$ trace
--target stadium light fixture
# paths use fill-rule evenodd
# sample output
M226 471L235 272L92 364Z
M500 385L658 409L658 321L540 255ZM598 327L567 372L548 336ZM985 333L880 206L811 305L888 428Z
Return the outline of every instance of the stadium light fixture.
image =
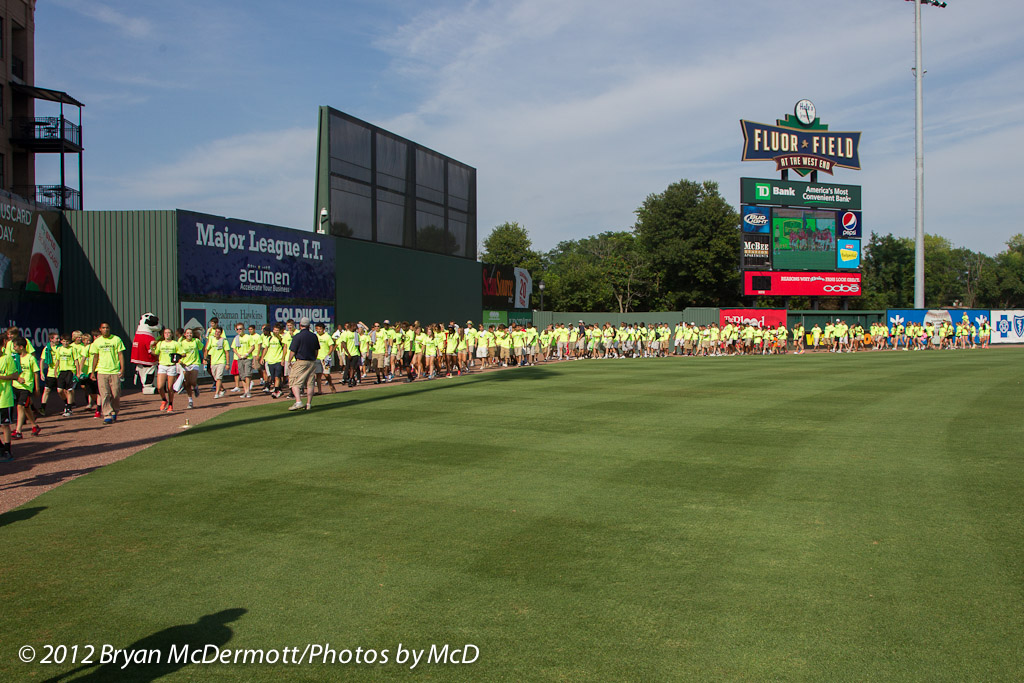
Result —
M913 70L915 78L916 102L915 144L916 190L915 213L915 280L914 307L919 309L924 308L924 225L923 211L924 197L923 182L924 172L923 149L923 77L925 73L922 62L921 4L926 4L944 9L948 4L940 0L904 0L915 3L915 66Z
M544 298L545 284L543 280L541 280L538 285L540 293L540 311L543 312L544 310Z
M326 230L324 226L328 219L329 218L327 208L321 208L319 215L319 223L317 227L317 234L326 234Z

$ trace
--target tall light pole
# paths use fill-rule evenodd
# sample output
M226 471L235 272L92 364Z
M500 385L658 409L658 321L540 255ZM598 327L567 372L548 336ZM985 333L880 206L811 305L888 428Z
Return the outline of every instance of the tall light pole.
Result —
M922 58L921 4L927 4L944 9L948 3L938 0L906 0L913 2L915 7L915 67L914 71L916 91L915 159L916 173L915 234L916 239L915 260L915 284L914 307L920 309L924 308L925 299L924 276L924 165L923 142L923 78L924 74Z

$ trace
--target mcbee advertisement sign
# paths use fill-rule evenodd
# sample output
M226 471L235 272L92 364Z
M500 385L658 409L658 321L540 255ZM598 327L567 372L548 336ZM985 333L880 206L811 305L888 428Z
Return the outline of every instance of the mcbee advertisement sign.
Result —
M192 212L178 211L178 257L179 291L181 298L235 300L255 299L280 300L335 301L335 263L334 240L322 235Z

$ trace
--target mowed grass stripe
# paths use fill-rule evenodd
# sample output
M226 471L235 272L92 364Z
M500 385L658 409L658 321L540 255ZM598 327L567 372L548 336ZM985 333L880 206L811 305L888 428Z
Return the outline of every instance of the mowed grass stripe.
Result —
M476 665L419 671L430 678L530 680L731 678L752 679L1020 679L1022 619L1019 418L1023 406L1017 349L986 352L580 362L325 397L310 414L286 414L282 405L237 410L47 494L28 506L45 507L36 517L0 527L4 649L0 679L23 678L31 669L15 661L15 643L110 641L119 647L219 610L242 607L229 647L271 647L328 640L336 647L427 647L432 642L475 643L483 653ZM273 678L271 669L186 667L164 680ZM392 666L345 669L344 674L375 679L407 676L408 670ZM333 668L289 669L288 678L320 680L339 675Z

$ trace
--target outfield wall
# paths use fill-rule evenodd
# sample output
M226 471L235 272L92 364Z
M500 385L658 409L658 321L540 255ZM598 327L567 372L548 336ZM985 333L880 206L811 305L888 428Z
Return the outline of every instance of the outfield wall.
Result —
M459 321L480 320L482 301L482 272L480 263L459 258L352 239L338 238L336 249L336 302L337 320L370 322L382 320Z
M717 324L719 319L719 308L688 308L682 311L646 312L618 313L612 312L595 313L589 312L569 312L533 311L533 321L535 326L542 329L550 324L575 324L582 320L586 325L594 324L603 325L608 322L614 325L637 323L651 324L668 323L674 325L680 321L702 325Z
M64 211L61 272L63 311L61 330L92 330L102 321L110 321L116 335L132 340L141 314L154 312L163 324L176 327L193 318L204 323L215 310L239 311L252 322L252 311L266 310L268 319L259 322L276 322L280 316L299 318L302 314L331 323L364 320L479 320L482 297L482 268L478 261L182 210L158 211Z

